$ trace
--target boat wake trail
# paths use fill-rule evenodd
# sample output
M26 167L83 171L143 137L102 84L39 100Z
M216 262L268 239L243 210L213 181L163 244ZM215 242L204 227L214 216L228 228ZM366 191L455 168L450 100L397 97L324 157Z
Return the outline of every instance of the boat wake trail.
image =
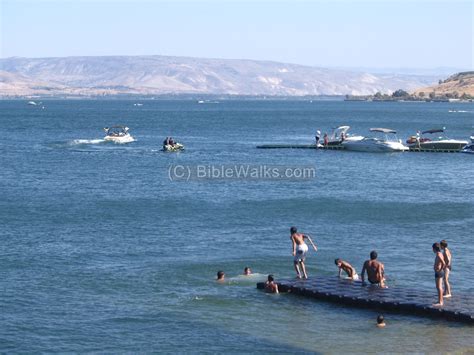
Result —
M100 144L105 142L105 140L103 139L75 139L70 142L70 145L76 145L93 144Z

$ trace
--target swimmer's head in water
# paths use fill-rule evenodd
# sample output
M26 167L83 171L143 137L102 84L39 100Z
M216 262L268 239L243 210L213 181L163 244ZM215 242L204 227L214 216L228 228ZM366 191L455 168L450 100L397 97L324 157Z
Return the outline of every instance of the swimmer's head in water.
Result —
M384 323L384 317L383 315L379 315L377 318L377 324L381 324Z
M293 226L290 228L290 233L292 234L297 233L297 228Z
M244 275L250 275L251 273L251 269L249 267L245 267L244 270Z
M224 279L225 273L222 271L218 271L217 274L217 279L219 280Z
M273 275L268 275L268 280L269 282L273 282L274 280L274 279Z
M378 255L376 251L372 251L370 254L370 259L373 260L377 259Z

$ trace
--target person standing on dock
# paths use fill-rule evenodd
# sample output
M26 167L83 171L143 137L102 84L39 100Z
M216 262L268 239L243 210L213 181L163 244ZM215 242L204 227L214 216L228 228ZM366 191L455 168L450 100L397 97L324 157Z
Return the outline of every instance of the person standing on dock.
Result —
M443 306L443 284L445 273L446 265L443 254L441 252L441 248L440 243L434 243L432 246L433 252L436 254L434 264L435 279L436 287L438 294L438 303L432 305L435 307L439 307Z
M297 232L297 227L291 227L290 230L291 236L290 236L292 243L292 254L294 257L294 267L297 274L297 278L301 279L301 273L303 273L303 278L308 279L305 266L305 259L308 248L307 244L305 243L305 239L309 240L315 251L317 251L317 248L310 237L306 235ZM301 266L301 270L300 272L300 268Z
M367 278L371 284L378 284L381 288L386 288L385 282L384 271L384 265L377 260L378 255L376 251L372 251L370 254L370 260L366 260L363 266L361 273L361 280L364 284L365 280L365 274L367 271Z
M440 243L441 251L442 249L444 259L446 266L444 272L445 270L444 283L444 298L450 298L451 296L451 289L449 281L449 276L451 271L452 257L450 250L448 248L448 244L446 240L442 240Z
M320 146L319 145L319 141L320 141L321 134L320 130L317 130L315 137L316 143L316 147Z
M329 143L329 140L328 135L326 132L323 137L324 146L326 146L327 147Z

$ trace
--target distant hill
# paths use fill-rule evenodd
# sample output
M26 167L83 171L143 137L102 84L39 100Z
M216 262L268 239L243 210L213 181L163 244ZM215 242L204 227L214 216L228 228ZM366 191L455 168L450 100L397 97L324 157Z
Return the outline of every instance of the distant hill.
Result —
M474 96L474 71L470 71L466 72L461 72L451 76L435 85L417 89L414 93L419 94L421 91L427 95L433 92L438 96L441 95L451 95L454 97L460 97L464 94L471 96Z
M390 93L398 89L413 91L418 88L433 85L438 77L429 75L372 74L356 71L330 69L266 61L218 59L159 56L109 56L101 57L27 58L12 58L0 59L0 96L25 96L32 95L55 96L87 96L133 94L143 95L179 94L273 95L290 96L317 95L366 95L378 92Z

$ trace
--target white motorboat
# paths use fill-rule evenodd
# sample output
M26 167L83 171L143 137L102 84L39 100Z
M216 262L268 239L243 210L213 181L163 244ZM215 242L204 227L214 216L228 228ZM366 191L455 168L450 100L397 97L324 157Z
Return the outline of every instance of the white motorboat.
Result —
M474 135L470 137L471 142L464 147L461 151L463 153L474 154Z
M348 141L359 141L363 139L364 138L363 136L355 135L353 136L347 133L349 131L350 127L351 126L341 126L334 128L332 133L331 134L328 138L328 146L339 145L343 143L341 142Z
M130 143L136 140L131 136L129 132L129 128L125 126L113 126L111 127L105 127L104 130L106 133L106 137L105 135L104 140L107 142L112 142L120 144Z
M409 148L403 145L396 135L396 131L391 129L385 128L370 128L370 132L375 132L376 136L374 137L367 137L357 141L345 140L342 144L347 150L369 152L392 152L407 151Z
M468 144L468 141L464 140L451 139L444 136L445 128L441 129L434 129L423 131L420 136L419 132L414 136L410 136L407 141L408 147L413 150L422 150L445 151L459 151Z

